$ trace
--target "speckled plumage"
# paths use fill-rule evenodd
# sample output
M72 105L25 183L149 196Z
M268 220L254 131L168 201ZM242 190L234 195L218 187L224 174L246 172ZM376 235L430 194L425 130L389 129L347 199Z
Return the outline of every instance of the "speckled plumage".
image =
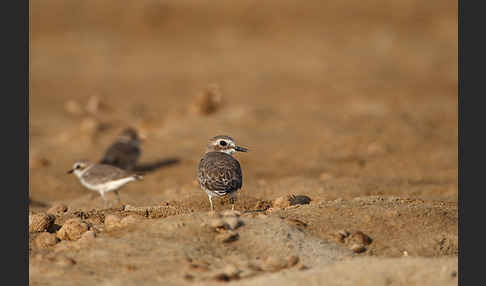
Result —
M213 210L212 198L224 196L228 194L232 196L232 209L234 209L234 203L236 199L236 192L242 187L243 181L241 168L239 162L231 156L236 151L247 152L246 148L240 147L235 145L233 138L225 135L221 135L211 138L207 144L206 151L198 166L197 175L198 182L203 190L207 193L210 202L211 210L212 212Z
M132 170L134 169L141 154L138 136L136 130L130 128L126 128L120 135L117 139L106 151L100 163L110 165L126 170Z
M242 187L242 174L239 162L230 155L220 152L208 152L203 157L200 162L198 170L198 180L202 188L208 192L218 196L222 196L236 191Z

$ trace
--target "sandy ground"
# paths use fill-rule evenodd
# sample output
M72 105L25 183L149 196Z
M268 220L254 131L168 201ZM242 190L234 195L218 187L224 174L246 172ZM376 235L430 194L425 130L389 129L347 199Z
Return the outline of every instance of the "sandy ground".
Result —
M457 53L457 2L394 1L389 3L349 1L331 3L287 1L128 1L48 1L31 1L30 126L30 204L29 271L31 285L210 285L223 283L257 285L456 285L458 272ZM65 175L77 159L98 160L120 131L127 126L135 126L145 138L139 168L147 171L144 180L127 185L120 191L121 202L106 209L100 196L83 188L74 176ZM217 214L210 217L207 197L196 183L196 169L208 139L216 134L229 134L250 152L235 155L242 165L244 182L233 214L226 199L216 201ZM205 103L213 103L213 109L205 113ZM108 193L108 198L115 203L115 196Z

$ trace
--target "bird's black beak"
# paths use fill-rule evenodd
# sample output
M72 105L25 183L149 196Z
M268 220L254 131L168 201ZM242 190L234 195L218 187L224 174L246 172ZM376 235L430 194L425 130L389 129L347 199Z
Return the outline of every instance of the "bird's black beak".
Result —
M73 173L74 169L70 169L72 170L67 171L67 174L69 174Z
M243 147L237 146L235 148L236 151L243 152L248 152L248 149Z

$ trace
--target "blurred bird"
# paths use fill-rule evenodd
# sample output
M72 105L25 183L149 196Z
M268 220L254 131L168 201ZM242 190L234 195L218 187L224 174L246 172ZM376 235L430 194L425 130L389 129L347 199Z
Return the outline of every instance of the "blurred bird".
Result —
M118 202L120 201L118 190L125 185L130 182L143 179L142 175L135 174L110 165L96 164L86 160L82 160L75 162L72 169L67 172L69 174L74 173L80 181L82 185L91 190L99 192L104 201L105 206L108 203L105 197L105 193L112 191L116 194Z
M197 178L202 189L207 193L210 203L211 212L214 211L212 200L214 196L221 197L227 195L231 195L232 211L234 207L236 199L236 193L242 186L242 173L240 165L238 161L231 156L235 152L247 152L247 149L236 145L232 137L224 135L219 135L210 139L207 145L206 151L198 166Z
M132 170L134 169L141 154L140 143L139 137L137 131L132 128L125 128L122 132L117 139L106 151L103 158L99 163L110 165L126 170Z

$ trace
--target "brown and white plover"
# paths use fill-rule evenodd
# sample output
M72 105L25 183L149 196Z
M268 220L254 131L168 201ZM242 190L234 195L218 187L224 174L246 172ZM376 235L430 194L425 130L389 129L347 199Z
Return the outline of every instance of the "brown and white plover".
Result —
M128 183L137 180L141 180L143 177L137 174L129 172L119 168L110 165L100 164L95 164L86 160L80 160L75 163L72 169L67 172L69 174L74 173L78 178L83 186L91 190L99 192L104 201L105 206L108 203L105 197L105 193L112 191L116 194L118 202L120 199L118 190Z
M133 128L125 128L122 132L118 137L116 141L107 149L100 163L110 165L126 170L132 170L134 169L141 154L140 144L140 140L137 131Z
M246 152L249 150L247 149L236 145L232 137L224 135L220 135L214 137L209 140L205 153L199 164L197 175L198 181L201 187L207 194L209 199L211 211L212 213L214 210L212 200L213 197L221 197L227 195L231 195L232 210L234 210L234 206L236 199L236 193L242 186L242 173L240 165L238 161L231 156L235 152Z

